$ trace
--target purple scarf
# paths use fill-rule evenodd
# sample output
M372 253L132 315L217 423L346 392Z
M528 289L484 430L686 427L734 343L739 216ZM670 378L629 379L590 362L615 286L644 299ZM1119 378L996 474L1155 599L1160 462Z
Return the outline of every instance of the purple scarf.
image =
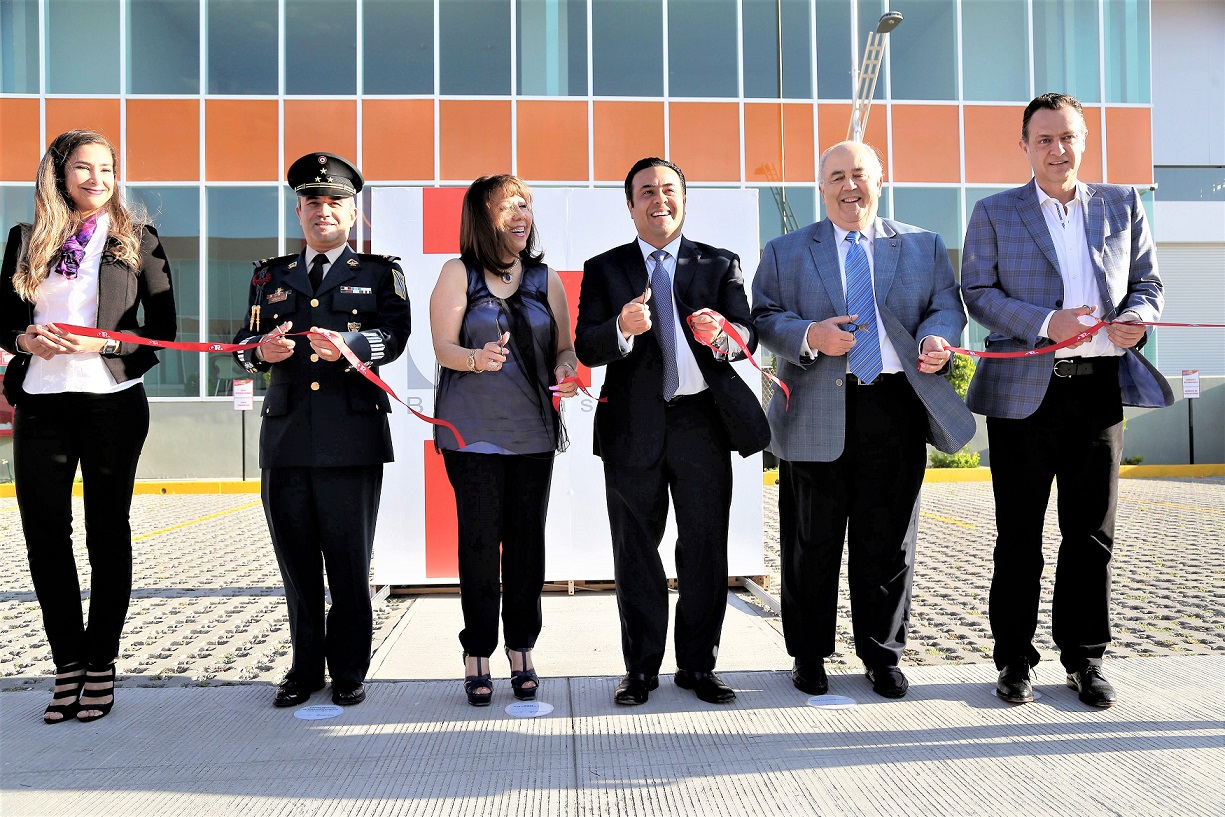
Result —
M77 278L81 261L85 253L86 248L96 229L98 216L95 214L84 221L76 233L68 237L62 247L59 261L54 270L69 280Z

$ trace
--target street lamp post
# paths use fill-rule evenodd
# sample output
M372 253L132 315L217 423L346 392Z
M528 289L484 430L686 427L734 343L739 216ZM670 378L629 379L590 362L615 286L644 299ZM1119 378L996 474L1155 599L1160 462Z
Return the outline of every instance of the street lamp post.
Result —
M890 11L882 15L874 32L869 34L861 66L857 73L853 108L846 139L853 141L862 141L866 128L884 48L885 39L902 21L903 17L900 12Z

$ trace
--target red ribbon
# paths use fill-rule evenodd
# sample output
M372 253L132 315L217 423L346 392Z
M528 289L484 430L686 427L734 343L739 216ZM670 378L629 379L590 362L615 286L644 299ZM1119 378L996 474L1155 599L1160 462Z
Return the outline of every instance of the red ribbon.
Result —
M205 353L229 353L248 350L261 346L277 337L305 336L308 332L287 333L271 332L258 342L245 344L162 341L121 332L64 324L53 324L59 328L74 334L153 347ZM445 427L454 434L461 449L466 445L457 428L447 421L430 417L415 410L396 395L391 387L374 373L369 366L358 358L335 331L320 328L318 332L328 338L351 365L367 379L418 418L428 423Z
M789 403L790 391L788 386L773 374L764 370L757 362L748 348L747 343L739 333L736 328L721 315L713 310L707 309L700 313L714 319L731 343L735 345L759 372L780 388L785 396L785 409L789 409ZM698 314L691 314L686 320L696 340L711 349L722 354L723 350L713 343L702 339L694 327L694 321Z
M562 397L557 392L561 385L571 382L577 382L579 391L600 403L606 403L608 399L603 397L597 398L591 394L583 384L577 375L572 375L559 381L557 385L549 387L549 390L553 392L552 401L555 412L560 412L560 408Z

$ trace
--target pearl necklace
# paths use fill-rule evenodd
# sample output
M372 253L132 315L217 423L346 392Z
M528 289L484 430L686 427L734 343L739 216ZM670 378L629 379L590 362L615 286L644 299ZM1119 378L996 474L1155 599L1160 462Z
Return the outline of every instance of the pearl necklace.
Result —
M511 269L505 271L500 274L501 279L504 283L509 284L513 282L514 278L514 274L518 269L520 265L520 261L517 259L513 263Z

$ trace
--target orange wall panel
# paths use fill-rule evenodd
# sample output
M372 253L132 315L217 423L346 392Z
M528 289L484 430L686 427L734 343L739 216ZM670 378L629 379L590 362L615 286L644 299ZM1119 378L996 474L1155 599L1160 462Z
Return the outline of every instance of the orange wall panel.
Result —
M547 180L570 181L586 183L589 177L588 166L588 110L586 102L561 101L520 101L517 107L517 171L519 176L528 180Z
M328 100L294 99L284 101L284 158L285 168L280 169L279 178L284 178L284 171L301 156L316 152L327 152L336 154L351 162L357 162L356 111L356 102L352 100Z
M1103 182L1102 168L1102 152L1103 148L1102 135L1105 126L1103 122L1102 110L1100 106L1090 106L1084 105L1083 109L1088 131L1087 143L1078 175L1079 180L1086 183Z
M1006 185L1021 185L1033 176L1026 155L1020 147L1023 105L1007 106L981 106L965 105L964 113L966 182L971 183Z
M623 182L630 168L641 158L652 156L664 157L664 132L663 103L657 102L595 101L594 106L594 158L595 180Z
M739 106L735 103L673 103L670 107L670 158L685 172L687 180L708 182L717 181L740 181L740 143Z
M128 166L126 175L129 181L187 181L200 179L199 122L199 101L192 99L128 99L126 115Z
M852 108L850 104L831 103L819 105L818 114L818 154L835 144L845 140ZM870 113L867 131L863 141L876 149L885 168L885 180L891 180L890 169L888 165L887 113L885 105L875 105Z
M909 105L893 104L892 109L892 180L902 182L960 182L960 130L956 106L934 105Z
M1142 185L1152 184L1153 178L1151 108L1106 108L1107 164L1108 181L1112 183Z
M39 140L39 126L40 108L38 99L0 99L0 122L4 123L0 131L0 181L33 181L43 152ZM7 231L11 225L5 224L2 228Z
M46 137L48 145L56 136L66 131L76 129L85 129L92 130L106 136L117 149L121 149L120 102L117 98L89 99L50 98L46 99ZM125 175L121 167L121 176Z
M208 99L206 103L205 115L206 145L206 179L210 181L263 181L280 180L280 170L277 165L278 149L278 106L276 100L250 100Z
M442 100L440 104L439 145L441 178L449 180L472 180L481 176L511 172L511 110L509 101L461 100Z
M807 104L788 104L782 107L782 120L780 124L780 105L776 103L746 103L744 108L745 126L745 167L746 181L770 181L770 176L785 181L811 182L815 180L813 130L813 107ZM786 131L785 153L780 149L780 126Z
M434 180L434 102L428 99L398 100L372 99L363 102L363 172L366 180Z

